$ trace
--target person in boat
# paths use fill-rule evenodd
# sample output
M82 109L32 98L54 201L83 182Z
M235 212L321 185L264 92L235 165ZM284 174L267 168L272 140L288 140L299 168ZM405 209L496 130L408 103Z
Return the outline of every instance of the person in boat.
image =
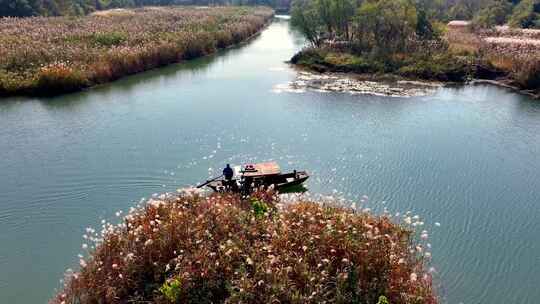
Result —
M234 173L233 169L230 166L230 164L227 164L225 168L223 170L223 175L225 178L225 186L227 187L231 187L232 185L232 180Z

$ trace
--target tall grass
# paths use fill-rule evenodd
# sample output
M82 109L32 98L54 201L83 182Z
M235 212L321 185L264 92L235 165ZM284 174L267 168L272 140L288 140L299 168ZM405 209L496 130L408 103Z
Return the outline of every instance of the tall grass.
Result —
M104 224L101 234L90 228L84 238L97 242L96 246L84 244L83 249L88 250L88 257L80 260L80 272L69 273L64 287L50 303L295 303L392 303L438 303L433 291L431 274L425 268L430 258L429 244L412 242L415 238L412 228L415 217L406 216L401 224L395 223L388 217L304 201L282 203L270 193L259 193L246 200L231 194L219 194L205 197L194 194L178 196L169 195L150 200L145 205L132 209L119 225ZM427 232L423 231L421 237L426 242Z
M526 30L512 29L504 27L498 27L491 30L469 31L460 31L450 30L446 37L450 45L450 49L455 53L469 53L476 57L475 63L484 65L489 69L493 71L493 77L498 78L503 78L519 88L540 93L540 31L536 30Z
M31 94L53 94L65 91L70 91L113 80L125 75L135 73L171 63L206 55L245 40L262 28L273 14L272 9L260 7L218 7L206 8L184 7L148 7L125 11L121 13L103 13L78 18L66 17L0 18L0 95Z

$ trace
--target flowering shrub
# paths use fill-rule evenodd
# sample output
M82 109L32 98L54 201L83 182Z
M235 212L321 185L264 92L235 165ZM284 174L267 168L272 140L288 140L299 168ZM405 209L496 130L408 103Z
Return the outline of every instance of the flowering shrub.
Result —
M135 73L185 59L189 59L215 52L217 48L224 48L248 38L260 30L273 15L273 11L269 8L257 7L218 7L206 8L184 7L145 7L114 13L100 12L93 15L82 17L58 17L0 18L0 95L53 93L64 88L68 91L113 80L125 75ZM53 69L59 63L66 64L65 68Z
M164 195L130 211L119 225L104 224L100 235L90 228L84 238L97 242L88 252L88 258L80 260L81 272L69 274L64 286L51 303L284 303L438 303L433 291L431 273L425 270L430 254L424 251L431 245L413 244L412 226L417 224L416 217L406 216L402 224L393 223L388 216L375 216L362 212L304 201L281 203L279 199L268 193L260 193L247 200L232 194L217 194L206 197L195 194L185 195ZM427 239L427 231L422 231L421 240ZM84 244L82 249L89 249L88 244Z

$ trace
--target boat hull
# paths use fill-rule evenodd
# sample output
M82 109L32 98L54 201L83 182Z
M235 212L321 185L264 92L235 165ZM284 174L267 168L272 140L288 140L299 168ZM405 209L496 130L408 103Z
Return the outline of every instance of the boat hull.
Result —
M310 177L305 171L296 171L289 173L265 176L258 178L248 178L242 180L238 178L228 181L221 179L213 181L206 185L209 188L217 192L245 192L249 193L261 188L266 189L273 187L279 192L287 192L288 189L301 185ZM249 186L245 184L249 182Z

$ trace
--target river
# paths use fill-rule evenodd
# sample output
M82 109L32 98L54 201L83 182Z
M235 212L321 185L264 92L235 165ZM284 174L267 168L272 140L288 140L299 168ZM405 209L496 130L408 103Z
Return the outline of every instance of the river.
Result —
M306 169L313 175L308 184L309 192L354 199L370 196L365 205L379 212L385 207L394 212L410 211L423 217L430 234L438 293L444 303L536 303L540 297L538 283L540 265L540 102L491 86L480 85L438 89L429 96L407 98L316 92L279 92L273 89L294 79L296 72L284 62L303 46L304 39L290 28L287 19L276 19L261 35L244 45L216 55L139 74L83 92L52 98L9 98L0 101L0 303L12 304L45 303L53 294L66 268L77 264L85 227L99 227L101 219L114 220L116 210L126 210L144 197L196 183L219 171L223 165L274 159L287 169Z

